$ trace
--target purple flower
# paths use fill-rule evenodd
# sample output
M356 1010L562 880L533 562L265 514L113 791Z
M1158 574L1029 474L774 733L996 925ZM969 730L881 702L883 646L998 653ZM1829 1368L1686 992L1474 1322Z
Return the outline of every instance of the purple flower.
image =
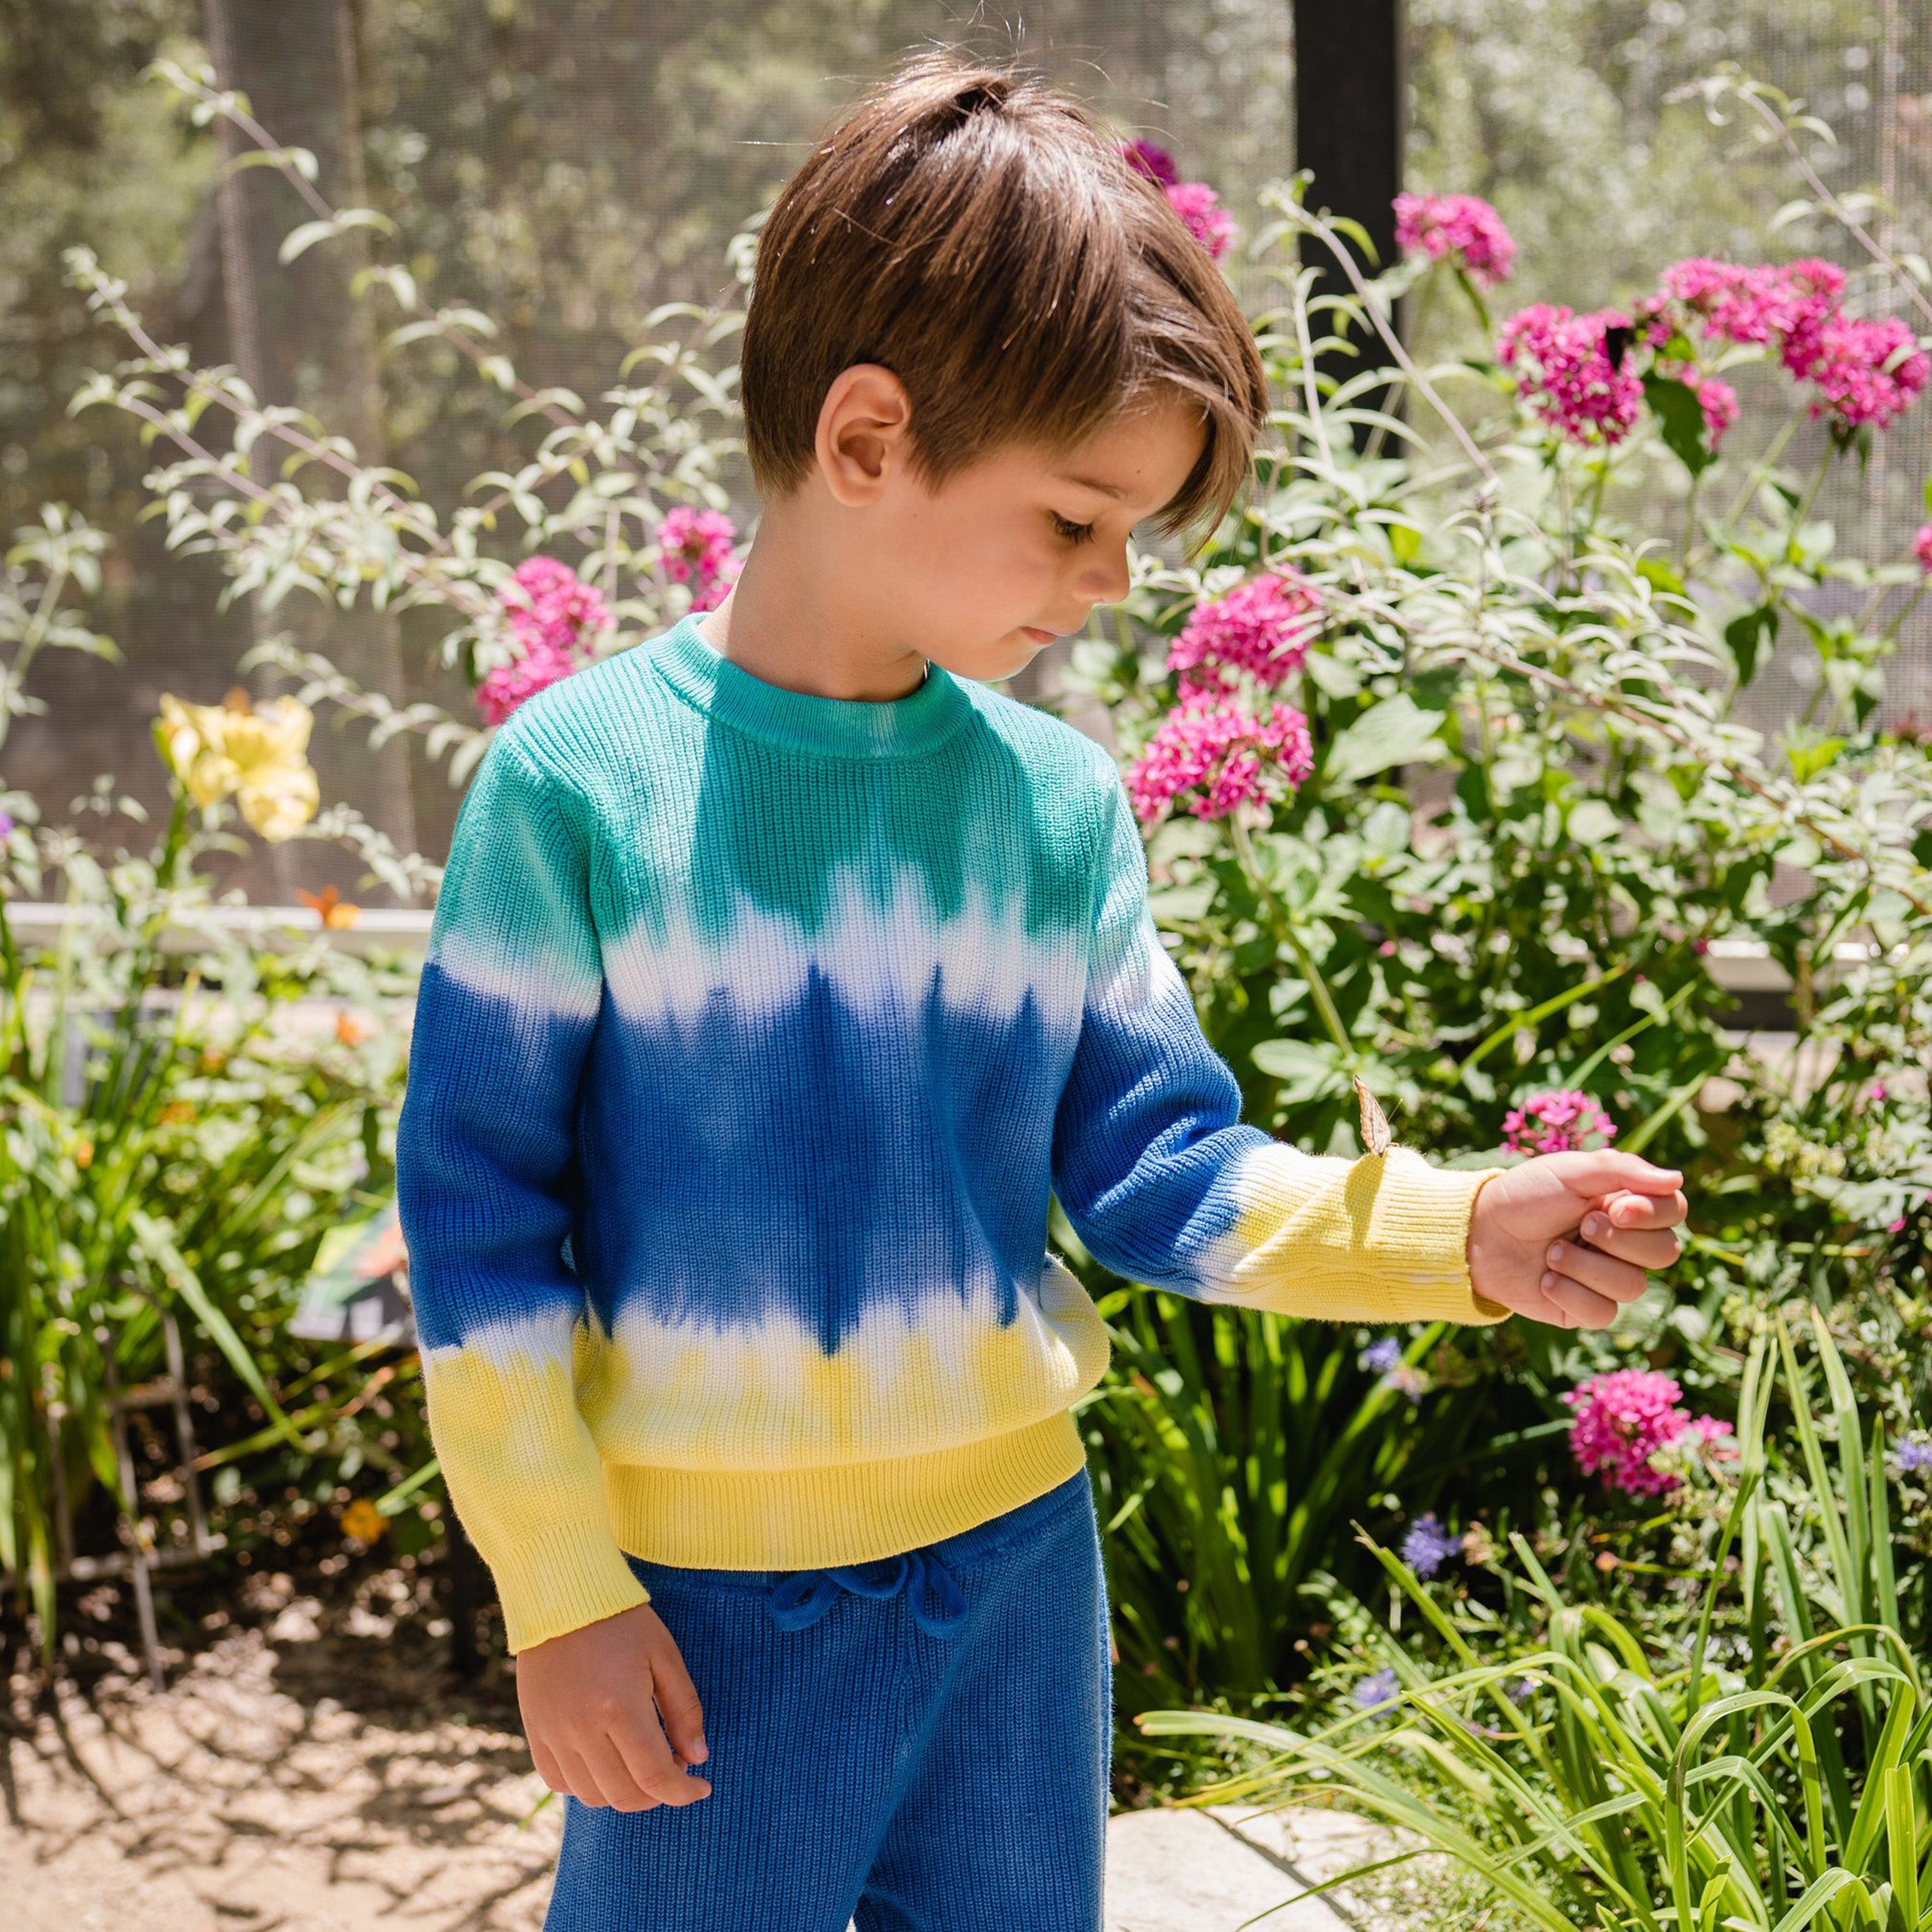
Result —
M1384 1337L1371 1343L1361 1352L1360 1366L1378 1374L1384 1374L1395 1368L1401 1361L1403 1351L1401 1342L1392 1337Z
M1361 1679L1352 1687L1351 1695L1355 1703L1361 1709L1368 1709L1389 1703L1398 1695L1398 1684L1395 1671L1389 1667Z
M1932 1469L1932 1442L1908 1441L1900 1444L1897 1453L1897 1466L1900 1475L1922 1473Z
M1444 1562L1462 1554L1462 1538L1448 1531L1432 1511L1420 1517L1410 1526L1401 1545L1401 1556L1420 1580L1429 1580L1436 1575Z
M10 837L14 826L14 821L11 814L0 810L0 841L3 841Z
M1122 145L1119 152L1132 169L1165 189L1179 184L1178 169L1169 152L1149 140L1138 139Z

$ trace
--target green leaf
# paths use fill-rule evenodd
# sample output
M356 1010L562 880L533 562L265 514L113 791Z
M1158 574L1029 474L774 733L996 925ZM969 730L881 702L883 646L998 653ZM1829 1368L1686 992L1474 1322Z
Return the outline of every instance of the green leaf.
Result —
M1668 560L1660 557L1646 557L1638 561L1637 567L1638 574L1656 589L1680 595L1684 594L1685 587L1682 579L1675 568Z
M1681 380L1651 373L1641 378L1646 401L1659 420L1663 440L1695 478L1715 460L1707 443L1703 409L1695 391Z
M1616 837L1621 823L1614 809L1605 801L1600 798L1585 798L1574 808L1568 816L1567 830L1571 839L1577 844L1588 846L1606 843Z
M1774 642L1778 626L1779 611L1775 604L1755 607L1727 625L1724 637L1733 657L1740 688L1749 685L1756 673L1761 651Z
M1329 749L1324 768L1325 781L1337 785L1356 782L1401 764L1440 762L1451 755L1438 735L1446 714L1420 709L1405 691L1376 703L1337 736Z
M317 243L338 232L334 220L316 220L299 225L285 237L278 251L278 261L285 265L291 263Z
M1279 1039L1259 1043L1251 1054L1255 1066L1283 1082L1281 1099L1291 1104L1299 1104L1342 1093L1348 1084L1337 1062L1336 1049L1330 1044Z
M1800 783L1806 783L1834 763L1847 743L1843 737L1828 737L1808 744L1792 744L1787 749L1794 774Z

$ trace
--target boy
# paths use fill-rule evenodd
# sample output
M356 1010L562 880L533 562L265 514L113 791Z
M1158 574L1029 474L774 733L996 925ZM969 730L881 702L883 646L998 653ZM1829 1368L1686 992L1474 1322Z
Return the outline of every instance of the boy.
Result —
M541 691L499 731L463 803L423 973L396 1161L432 1426L453 1502L497 1580L534 1761L567 1810L548 1932L942 1932L967 1927L1096 1932L1106 1805L1107 1644L1099 1543L1072 1405L1103 1373L1105 1334L1078 1281L1044 1247L1050 1189L1091 1252L1123 1276L1206 1299L1348 1321L1533 1320L1601 1327L1676 1254L1680 1177L1620 1153L1558 1155L1492 1174L1438 1171L1406 1151L1316 1159L1238 1121L1238 1097L1150 921L1144 853L1113 761L1061 721L986 689L1126 590L1129 530L1196 528L1234 498L1268 405L1251 333L1208 255L1081 110L1034 80L937 56L872 92L804 164L764 229L742 357L748 453L767 508L739 581L721 608Z

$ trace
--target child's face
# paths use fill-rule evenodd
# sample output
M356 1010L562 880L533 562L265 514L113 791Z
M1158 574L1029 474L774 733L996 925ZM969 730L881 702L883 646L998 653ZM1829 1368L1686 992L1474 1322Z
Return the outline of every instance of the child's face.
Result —
M905 643L951 672L977 680L1003 679L1020 669L1057 635L1083 629L1093 606L1119 601L1130 588L1125 548L1131 529L1173 500L1203 451L1205 429L1199 409L1171 392L1121 414L1070 449L1010 445L957 471L936 490L902 469L872 507L878 586L903 618Z

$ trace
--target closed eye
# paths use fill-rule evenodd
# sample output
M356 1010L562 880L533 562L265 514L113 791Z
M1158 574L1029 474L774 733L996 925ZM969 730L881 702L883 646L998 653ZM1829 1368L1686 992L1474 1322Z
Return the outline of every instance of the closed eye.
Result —
M1075 544L1084 543L1093 538L1095 527L1092 523L1077 524L1054 513L1051 518L1056 534L1063 540Z

